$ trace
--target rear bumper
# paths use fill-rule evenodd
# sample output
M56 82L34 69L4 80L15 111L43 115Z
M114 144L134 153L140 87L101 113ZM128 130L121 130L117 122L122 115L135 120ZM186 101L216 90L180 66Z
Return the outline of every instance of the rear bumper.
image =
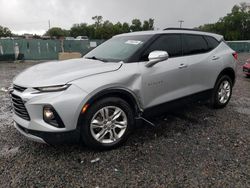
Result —
M244 66L243 65L243 70L244 74L249 75L250 75L250 67Z
M77 129L73 131L63 132L57 133L59 132L48 132L36 131L25 128L15 122L14 125L17 130L24 136L28 139L33 141L41 143L54 144L69 144L78 143L80 140L80 131Z
M246 75L250 75L250 63L247 63L243 65L243 71Z

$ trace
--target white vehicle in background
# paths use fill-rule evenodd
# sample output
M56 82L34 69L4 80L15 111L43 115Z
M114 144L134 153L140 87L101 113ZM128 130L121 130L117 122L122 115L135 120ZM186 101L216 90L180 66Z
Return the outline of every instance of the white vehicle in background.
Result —
M88 40L90 39L86 36L77 36L75 40Z
M65 37L65 40L75 40L75 38L73 37Z

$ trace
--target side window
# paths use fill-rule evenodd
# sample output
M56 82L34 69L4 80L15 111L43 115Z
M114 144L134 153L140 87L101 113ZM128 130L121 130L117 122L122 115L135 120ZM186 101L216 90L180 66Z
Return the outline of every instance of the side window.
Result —
M159 50L162 51L167 51L169 55L170 59L172 57L177 57L182 55L181 39L181 35L177 34L171 34L167 35L163 35L161 36L152 43L147 50L143 53L142 58L142 60L148 60L148 56L151 52Z
M216 48L219 44L219 42L214 38L209 36L205 36L206 41L207 39L209 50L212 50Z
M203 36L199 35L183 35L183 43L184 55L192 55L201 53L205 53L209 51L209 48L207 43Z

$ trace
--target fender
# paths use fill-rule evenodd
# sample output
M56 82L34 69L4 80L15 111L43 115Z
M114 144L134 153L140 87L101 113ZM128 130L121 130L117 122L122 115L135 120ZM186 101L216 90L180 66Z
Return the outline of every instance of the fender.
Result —
M105 97L111 96L115 96L119 97L123 99L131 105L133 105L133 106L136 111L135 111L137 114L144 111L141 104L138 98L134 92L126 88L118 87L113 87L111 88L105 89L97 93L88 100L86 104L88 103L92 103L92 102L102 98Z

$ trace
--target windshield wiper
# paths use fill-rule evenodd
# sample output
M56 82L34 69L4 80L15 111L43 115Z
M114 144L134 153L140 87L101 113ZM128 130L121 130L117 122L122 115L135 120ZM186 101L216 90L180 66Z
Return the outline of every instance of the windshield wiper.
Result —
M97 56L94 56L90 57L86 57L84 58L89 59L98 60L104 62L109 62L105 59L96 57Z

